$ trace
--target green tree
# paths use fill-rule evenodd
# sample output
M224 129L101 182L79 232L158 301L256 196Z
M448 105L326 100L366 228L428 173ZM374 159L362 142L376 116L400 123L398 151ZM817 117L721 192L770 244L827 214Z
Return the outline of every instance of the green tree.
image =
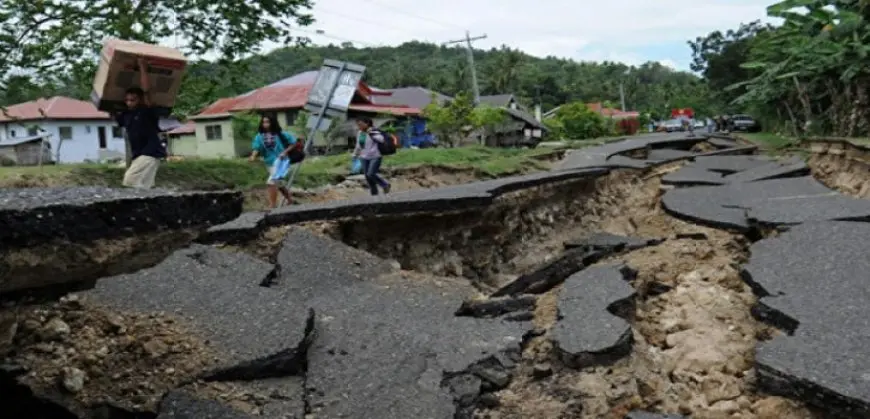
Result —
M481 129L482 135L482 143L485 144L488 137L493 134L496 130L508 120L505 110L501 108L483 105L480 105L473 109L471 117L472 126Z
M451 147L456 147L465 136L465 132L470 128L474 128L474 123L473 116L474 108L473 101L468 94L462 93L457 95L454 99L441 106L435 99L423 110L423 115L428 121L427 125L432 132L437 135L441 142Z
M304 12L312 7L311 0L227 0L218 2L205 0L41 0L37 1L0 1L0 71L0 90L5 87L12 70L27 70L38 75L50 75L69 68L72 64L91 63L97 60L101 40L111 37L155 43L170 38L183 41L182 50L197 56L216 52L225 60L231 60L257 51L262 42L268 40L285 43L303 40L291 32L290 23L302 26L310 24L314 20L310 14Z
M585 103L579 102L573 102L562 106L558 109L550 122L550 127L562 138L574 140L580 140L600 137L605 136L610 134L612 130L612 123L597 113L592 111Z

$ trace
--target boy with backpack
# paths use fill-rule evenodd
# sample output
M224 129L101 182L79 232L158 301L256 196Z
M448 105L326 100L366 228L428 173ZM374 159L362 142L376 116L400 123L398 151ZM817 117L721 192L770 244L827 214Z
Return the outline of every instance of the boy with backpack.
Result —
M353 153L353 157L358 158L362 164L362 171L369 186L370 192L373 196L378 195L378 186L380 186L385 194L389 193L391 189L391 185L379 175L380 166L382 162L383 156L395 154L397 147L395 136L386 135L373 127L373 121L369 118L358 118L356 123L359 130L355 147Z
M262 116L260 123L258 133L252 141L252 151L249 160L254 162L261 156L268 169L267 188L269 208L274 209L277 205L277 199L279 191L286 200L288 204L292 201L290 191L279 182L289 173L289 165L300 162L305 158L304 149L304 142L298 140L291 134L283 131L277 121L267 116Z

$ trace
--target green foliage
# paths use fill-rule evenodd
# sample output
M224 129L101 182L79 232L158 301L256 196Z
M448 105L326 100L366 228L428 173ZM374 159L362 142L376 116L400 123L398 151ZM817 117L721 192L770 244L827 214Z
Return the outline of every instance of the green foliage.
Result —
M260 115L254 112L246 112L240 113L233 114L231 122L233 133L233 138L240 139L253 139L257 134L259 127Z
M466 130L474 127L473 113L474 107L473 101L470 95L464 93L460 93L454 97L454 99L443 105L441 105L434 101L427 106L423 111L423 116L427 118L427 127L438 137L442 144L445 144L451 147L456 147L465 136Z
M717 75L704 73L713 88L728 84L722 91L725 98L732 100L733 108L747 111L757 117L765 127L792 135L832 135L846 137L870 135L870 72L867 65L870 58L870 3L862 1L820 0L784 0L771 5L767 10L769 16L782 19L783 23L776 27L765 27L760 30L746 31L745 36L730 44L736 49L735 42L740 42L739 52L730 52L726 49L712 52L703 60L710 69L717 65ZM728 61L726 65L716 64Z
M505 110L504 109L485 105L480 105L473 109L471 117L472 125L473 127L482 129L484 145L488 136L493 134L499 127L509 120Z
M380 88L408 86L421 86L452 96L468 89L469 73L464 49L414 41L393 47L356 48L349 45L335 45L312 47L290 47L232 62L194 62L189 66L176 107L179 114L195 112L219 98L243 93L301 72L319 68L325 57L367 65L366 82ZM697 76L684 72L678 72L653 61L634 67L612 62L599 63L579 62L556 58L537 58L507 47L474 52L482 95L513 93L522 104L530 106L538 96L544 109L548 109L570 101L598 102L607 100L619 104L619 84L624 84L627 108L635 110L662 112L670 107L685 107L684 100L706 94ZM63 88L69 84L88 86L94 76L91 71L78 77L80 81L62 80L50 83L42 79L33 82L47 90ZM72 96L85 99L90 92L86 89Z
M613 126L609 120L604 118L599 114L593 111L584 102L574 102L563 105L558 109L553 117L548 122L549 126L559 137L574 140L581 140L602 137L613 134Z
M41 83L63 81L54 78L60 73L75 72L75 67L90 64L97 60L101 41L109 36L152 43L167 39L184 40L181 50L196 56L217 52L225 60L232 60L256 52L263 41L269 40L286 44L308 40L293 37L292 26L305 26L313 22L313 17L305 12L313 6L311 0L226 0L218 2L207 0L151 0L147 1L109 0L42 0L38 1L0 1L0 72L0 92L9 85L12 70L25 70L37 75Z
M309 121L310 117L310 113L306 111L300 111L297 115L292 126L290 128L294 135L304 137L308 135L308 131L307 125Z

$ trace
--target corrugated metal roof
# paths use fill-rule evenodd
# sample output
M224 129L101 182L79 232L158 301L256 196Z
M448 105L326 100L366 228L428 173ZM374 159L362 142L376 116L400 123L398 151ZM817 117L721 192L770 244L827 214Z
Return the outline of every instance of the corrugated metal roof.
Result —
M432 102L432 95L434 94L440 105L453 99L452 97L418 86L390 89L378 89L379 92L391 93L387 96L373 96L372 99L376 104L395 105L404 105L420 109L422 110Z
M51 135L48 133L41 133L36 135L18 138L17 137L0 141L0 147L7 146L13 146L22 144L30 142L35 142L40 141L45 138Z

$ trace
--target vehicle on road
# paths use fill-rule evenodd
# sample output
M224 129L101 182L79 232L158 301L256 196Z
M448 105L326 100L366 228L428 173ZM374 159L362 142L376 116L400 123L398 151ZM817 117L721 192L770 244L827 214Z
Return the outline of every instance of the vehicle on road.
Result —
M667 132L676 132L685 131L685 128L681 119L672 119L665 121L661 124L662 129L660 130Z
M702 120L694 120L693 125L694 128L704 128L706 125L704 121Z
M755 132L760 130L760 126L751 116L743 114L732 115L728 124L731 131L736 131Z

